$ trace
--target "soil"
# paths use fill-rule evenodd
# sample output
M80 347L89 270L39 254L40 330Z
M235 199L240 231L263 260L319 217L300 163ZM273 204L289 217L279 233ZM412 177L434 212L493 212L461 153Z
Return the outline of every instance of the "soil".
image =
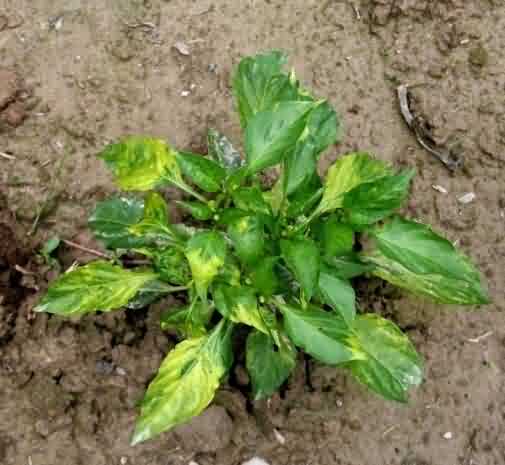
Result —
M235 465L258 455L272 465L496 465L505 463L505 270L503 169L505 161L505 6L502 0L366 0L360 1L200 0L126 0L119 2L91 0L0 0L0 354L0 463L7 465L183 465ZM32 250L54 234L99 249L86 230L86 216L94 204L115 189L104 165L94 157L105 143L134 132L164 137L180 148L204 151L207 127L215 127L240 145L239 123L233 108L229 82L232 68L241 56L272 48L286 49L301 79L318 95L328 97L341 114L346 128L343 143L330 149L321 162L321 173L343 152L366 149L395 164L415 167L418 173L406 212L447 235L472 257L487 278L494 303L481 309L442 308L373 283L360 288L361 303L394 319L408 333L426 360L426 382L413 392L408 406L396 405L375 397L339 370L303 360L283 391L267 402L251 403L245 396L247 379L239 365L230 383L223 386L209 412L185 426L132 449L128 444L137 411L136 405L174 339L159 330L158 314L174 302L169 300L145 310L95 315L70 321L31 312L47 282L59 272L42 264ZM417 110L425 115L436 143L453 148L465 159L465 168L452 174L417 144L401 117L394 89L401 83L411 83ZM58 256L63 268L94 257L63 247ZM477 194L473 202L463 205L457 199L469 191ZM431 186L445 187L446 195Z

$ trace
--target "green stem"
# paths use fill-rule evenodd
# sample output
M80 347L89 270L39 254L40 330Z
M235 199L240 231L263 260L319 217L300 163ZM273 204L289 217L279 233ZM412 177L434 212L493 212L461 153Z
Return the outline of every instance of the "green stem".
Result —
M198 200L206 204L208 204L208 200L206 198L195 191L189 186L182 181L176 181L170 178L165 177L164 179L165 179L180 189L196 198Z

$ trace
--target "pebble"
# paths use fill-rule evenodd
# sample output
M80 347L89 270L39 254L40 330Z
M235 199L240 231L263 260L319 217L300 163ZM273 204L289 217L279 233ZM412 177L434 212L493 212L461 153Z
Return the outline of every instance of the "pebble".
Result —
M468 204L474 201L476 197L476 194L473 192L469 192L458 198L458 202L459 202L462 204Z
M98 360L95 365L95 370L97 374L102 375L109 375L113 373L114 369L114 364L111 363L104 360Z
M452 432L448 431L450 432L447 432L443 434L443 438L449 440L453 438L453 436Z
M282 445L284 445L286 442L286 440L284 436L276 429L273 430L273 431L277 441Z
M174 44L174 48L182 55L187 56L189 56L191 52L190 51L189 46L185 43L181 41L179 41Z
M242 463L242 465L271 465L263 459L259 457L254 457L249 460L245 462Z
M446 194L448 193L447 189L440 185L432 185L432 188L437 191L441 193Z

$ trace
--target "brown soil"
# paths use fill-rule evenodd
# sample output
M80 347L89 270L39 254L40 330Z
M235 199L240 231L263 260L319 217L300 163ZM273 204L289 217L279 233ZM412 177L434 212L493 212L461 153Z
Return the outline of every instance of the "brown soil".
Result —
M67 0L3 0L0 4L0 153L0 210L0 463L7 465L182 465L194 461L201 465L234 465L258 455L273 465L496 465L505 463L505 360L504 235L505 197L502 172L505 160L505 6L501 0L366 0L360 1L200 0L130 0L118 2ZM228 134L239 145L240 133L229 87L231 68L242 55L272 48L287 49L302 80L320 96L327 96L340 111L346 128L344 142L330 151L320 165L322 172L339 153L360 148L397 164L415 166L418 171L407 213L430 223L456 242L472 257L487 277L494 304L481 309L442 308L376 285L363 290L363 302L395 319L409 334L426 360L426 382L413 393L409 406L398 406L375 397L338 370L310 362L306 371L302 360L283 393L253 406L237 387L247 381L240 368L219 393L212 411L183 428L135 448L128 447L139 398L174 340L159 330L158 315L171 301L144 311L126 311L67 321L31 312L46 283L55 273L30 254L30 247L55 234L97 247L85 230L86 217L95 202L112 192L113 186L104 166L93 157L105 143L128 133L146 133L167 138L176 146L201 150L209 125ZM421 84L415 88L416 107L428 120L436 142L456 148L465 159L465 169L453 175L418 145L400 117L394 89L398 83ZM59 256L64 266L93 257L62 249ZM189 45L190 56L182 55L172 46L180 40ZM464 205L456 200L468 191L477 194L474 202ZM40 209L40 221L35 236L26 237ZM449 193L434 191L432 185L442 185Z

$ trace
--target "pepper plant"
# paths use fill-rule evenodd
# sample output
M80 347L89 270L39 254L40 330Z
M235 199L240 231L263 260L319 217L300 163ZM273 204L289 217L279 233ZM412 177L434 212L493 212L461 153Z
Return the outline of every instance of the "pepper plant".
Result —
M161 328L178 332L181 341L167 355L143 399L132 442L138 444L199 414L209 405L222 380L227 376L233 361L232 340L237 324L247 327L245 358L254 400L270 396L286 381L295 366L299 349L321 362L344 368L360 382L387 399L406 402L408 389L422 382L422 360L405 334L392 322L358 307L351 280L361 275L376 276L406 290L446 304L484 304L489 301L478 271L462 253L428 226L395 214L406 198L414 170L399 171L366 153L353 153L339 157L322 180L316 169L319 155L340 138L340 122L328 101L314 98L303 88L293 72L284 73L285 55L276 51L242 59L234 74L233 88L243 133L245 158L233 148L228 139L212 129L208 136L208 155L199 155L175 149L162 140L135 135L109 146L99 155L111 169L121 190L138 193L116 196L98 204L88 224L107 248L116 251L115 261L100 260L68 271L52 284L36 310L67 316L145 306L169 292L184 296L185 306L167 309L161 318ZM187 194L184 200L172 202L188 214L185 224L172 224L166 200L153 189L175 185ZM145 256L151 266L123 268L120 256L132 252ZM278 165L281 173L272 188L265 188L261 172Z

